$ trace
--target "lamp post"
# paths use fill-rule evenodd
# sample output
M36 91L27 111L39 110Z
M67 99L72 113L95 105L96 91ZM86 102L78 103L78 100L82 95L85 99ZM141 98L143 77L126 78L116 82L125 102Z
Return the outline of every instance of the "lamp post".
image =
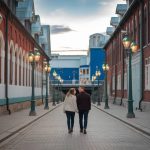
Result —
M95 74L98 79L98 102L97 104L99 107L100 103L100 93L99 80L101 73L99 69L97 67L96 73Z
M129 72L127 73L129 73L128 78L129 76L128 83L129 87L128 92L128 109L127 118L135 118L135 115L133 111L133 103L132 88L132 61L131 63L132 56L132 52L136 52L138 49L138 47L136 43L134 42L131 43L131 42L127 35L123 38L123 45L128 54L129 58L129 62L128 69Z
M60 81L60 88L61 94L60 92L61 96L61 102L63 102L62 92L62 88L63 80L62 78Z
M59 74L57 77L58 82L58 86L57 97L57 104L59 104L60 94L60 82L61 78Z
M94 90L94 82L96 78L96 76L94 75L92 75L92 97L93 105L95 103Z
M53 106L57 105L55 103L55 81L57 74L55 70L54 70L53 74L54 80L54 87L53 96L54 94L53 99Z
M48 76L51 69L51 68L48 62L46 61L45 60L44 65L45 63L44 70L46 74L46 92L45 105L44 109L49 109L48 102Z
M40 53L37 51L33 51L35 52L30 52L28 56L29 62L31 63L32 69L32 90L31 105L31 109L29 115L31 116L35 116L36 115L35 106L35 94L34 79L34 73L35 65L40 59Z
M105 73L105 82L104 89L105 87L104 92L104 98L105 104L104 109L109 109L108 100L107 87L107 73L109 69L108 63L107 65L105 62L105 65L104 63L102 67Z

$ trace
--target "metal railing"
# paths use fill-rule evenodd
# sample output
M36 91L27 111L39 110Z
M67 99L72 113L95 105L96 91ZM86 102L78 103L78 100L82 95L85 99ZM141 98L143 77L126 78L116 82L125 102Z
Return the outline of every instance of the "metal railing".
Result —
M67 85L79 85L92 86L92 85L97 86L98 84L98 80L93 81L95 82L90 81L83 83L82 83L78 80L64 80L62 84L61 82L62 87L64 84L64 86ZM49 81L51 82L51 85L56 85L56 86L61 84L57 82L59 81L53 80ZM101 86L103 84L104 80L101 80L99 82Z

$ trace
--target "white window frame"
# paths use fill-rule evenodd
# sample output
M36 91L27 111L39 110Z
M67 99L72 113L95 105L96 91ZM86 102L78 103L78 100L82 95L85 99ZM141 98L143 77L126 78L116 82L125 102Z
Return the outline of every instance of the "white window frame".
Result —
M145 90L150 90L150 57L148 58L146 58L145 61Z

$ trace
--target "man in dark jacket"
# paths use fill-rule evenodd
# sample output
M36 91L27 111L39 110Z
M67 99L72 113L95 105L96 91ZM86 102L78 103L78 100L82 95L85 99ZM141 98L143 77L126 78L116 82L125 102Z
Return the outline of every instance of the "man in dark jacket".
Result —
M77 105L79 112L79 120L80 128L80 132L83 132L84 134L88 133L86 131L87 126L88 116L89 111L91 108L91 101L90 96L87 92L86 94L84 87L81 87L80 85L79 90L79 94L77 96ZM83 117L84 119L84 125L83 122Z

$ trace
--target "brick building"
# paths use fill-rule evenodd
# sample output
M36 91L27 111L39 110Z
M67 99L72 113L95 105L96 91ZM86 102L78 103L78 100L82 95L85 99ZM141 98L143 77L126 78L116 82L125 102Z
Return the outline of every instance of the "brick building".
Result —
M127 83L128 79L128 57L123 47L122 40L124 36L124 31L127 31L127 33L129 37L132 41L134 41L139 45L139 49L137 53L132 54L132 80L133 88L132 86L134 104L134 108L139 108L145 110L150 110L150 0L132 0L128 1L128 8L115 30L111 36L108 42L105 44L104 48L106 51L106 55L107 63L108 63L110 67L110 71L108 73L108 85L110 88L109 90L110 96L113 100L113 101L117 103L126 105L127 103L128 85Z
M2 1L4 0L0 1L0 113L3 112L7 111L9 112L24 108L30 106L31 94L31 79L32 81L31 74L31 66L28 60L28 55L29 51L38 50L40 51L41 57L40 62L37 63L35 69L35 95L37 100L37 104L41 103L41 94L42 96L41 89L42 85L43 65L43 59L45 59L49 60L49 58L41 47L32 36L25 27L18 19L15 15L11 8L12 7L14 11L15 11L14 6L11 5L15 4L16 6L17 1L13 1L11 2L16 2L9 5L8 1Z

